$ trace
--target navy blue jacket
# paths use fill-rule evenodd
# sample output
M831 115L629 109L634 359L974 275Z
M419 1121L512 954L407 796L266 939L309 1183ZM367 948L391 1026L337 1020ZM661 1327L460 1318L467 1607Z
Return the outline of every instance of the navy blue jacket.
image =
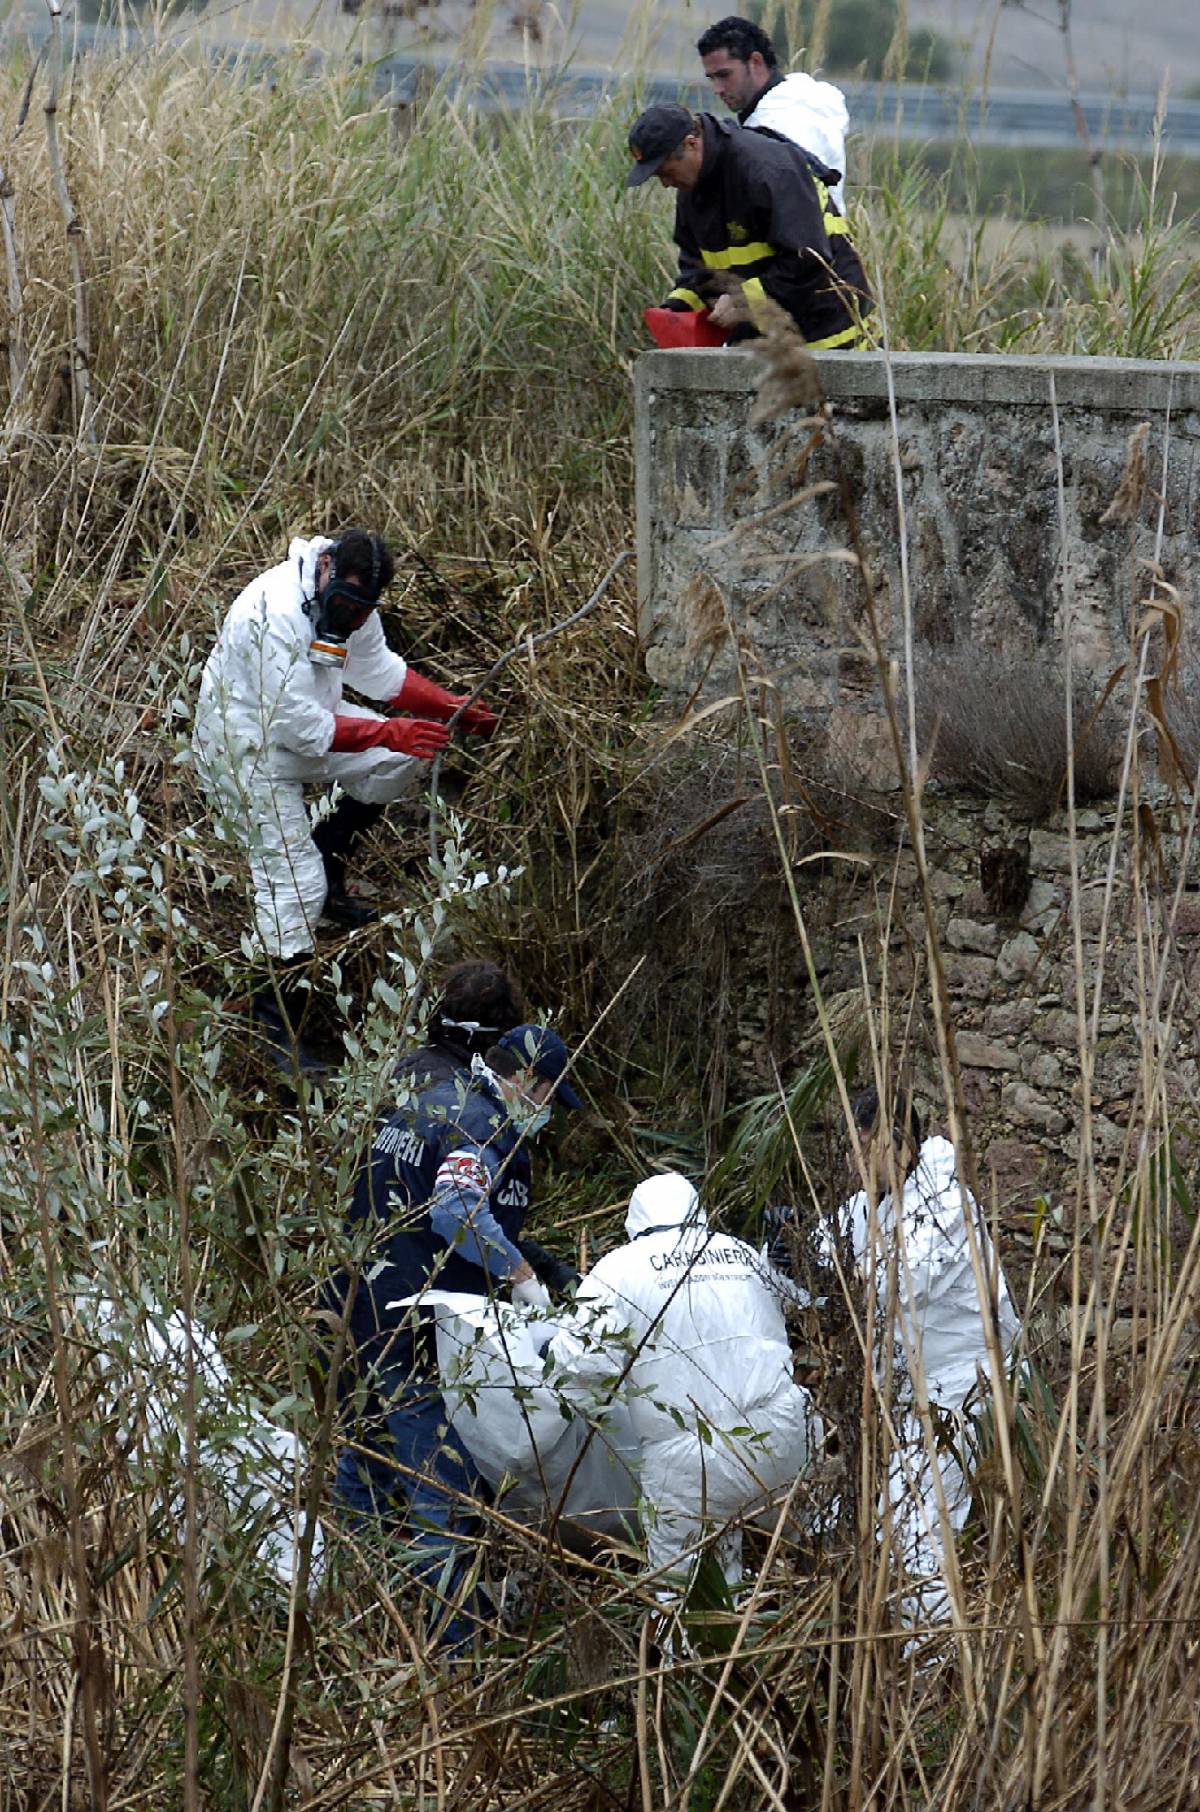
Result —
M422 1046L406 1051L397 1062L393 1077L401 1089L420 1092L441 1083L462 1078L469 1086L472 1052L465 1042L460 1044L447 1035Z
M530 1205L531 1175L528 1141L522 1144L502 1102L483 1081L456 1079L423 1090L414 1106L392 1112L380 1122L348 1212L347 1233L357 1236L365 1219L379 1223L379 1237L362 1267L349 1323L360 1367L380 1361L411 1370L414 1350L410 1314L386 1305L431 1287L485 1294L523 1262L516 1243ZM340 1307L344 1303L348 1280L344 1272L334 1283Z

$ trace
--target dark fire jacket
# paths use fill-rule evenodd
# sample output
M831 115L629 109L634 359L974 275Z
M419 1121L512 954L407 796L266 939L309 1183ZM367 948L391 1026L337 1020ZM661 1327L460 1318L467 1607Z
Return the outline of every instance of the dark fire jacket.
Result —
M699 115L704 135L704 159L697 187L677 194L675 240L680 252L679 277L667 303L696 310L709 306L719 292L712 278L722 272L740 279L752 317L764 294L791 314L808 344L815 348L848 347L865 343L860 321L872 305L862 265L848 235L847 224L829 198L829 185L837 179L792 143L762 132L747 130L706 113Z

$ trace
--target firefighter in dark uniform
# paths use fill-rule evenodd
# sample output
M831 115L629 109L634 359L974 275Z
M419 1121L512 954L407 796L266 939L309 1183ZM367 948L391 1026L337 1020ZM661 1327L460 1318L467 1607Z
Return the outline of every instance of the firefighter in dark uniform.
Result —
M867 344L861 321L872 305L868 285L845 222L829 194L838 177L793 143L676 106L656 105L639 116L628 136L633 162L626 184L633 187L656 175L662 186L677 189L675 239L680 255L678 280L664 306L697 312L711 306L711 321L735 339L754 336L766 297L790 314L811 349L845 348ZM743 304L729 294L718 294L722 275L741 281Z
M447 1580L431 1623L436 1629L446 1598L453 1602L465 1566L472 1521L469 1506L479 1484L474 1464L447 1421L427 1329L412 1310L388 1306L431 1287L483 1295L511 1285L513 1300L545 1307L550 1296L516 1246L531 1200L530 1143L547 1124L554 1101L575 1109L582 1103L565 1076L570 1056L561 1038L549 1028L522 1024L507 1031L482 1059L475 1058L467 1085L459 1078L438 1084L380 1122L348 1212L347 1233L359 1248L365 1244L364 1228L377 1233L359 1266L340 1273L331 1286L332 1301L348 1318L350 1351L341 1385L356 1383L356 1441L339 1458L333 1493L352 1522L363 1528L373 1519L389 1520L394 1501L402 1502L407 1541L420 1554L413 1572L430 1593ZM473 1623L459 1606L437 1635L452 1649L469 1641Z

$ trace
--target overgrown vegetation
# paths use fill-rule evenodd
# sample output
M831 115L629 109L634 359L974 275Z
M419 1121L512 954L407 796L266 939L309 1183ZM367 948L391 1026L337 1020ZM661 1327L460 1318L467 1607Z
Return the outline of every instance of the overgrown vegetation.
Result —
M968 788L986 798L1002 800L1035 819L1045 819L1065 799L1069 747L1072 752L1074 796L1083 803L1111 798L1117 791L1123 752L1123 725L1117 707L1101 699L1101 689L1090 676L1076 677L1072 686L1072 736L1068 742L1065 675L1059 663L1046 658L1020 659L972 646L934 655L919 664L915 693L919 739L935 776Z
M944 195L949 214L1023 223L1035 228L1041 223L1094 229L1101 237L1110 223L1120 234L1140 232L1145 222L1145 200L1154 185L1160 219L1190 224L1200 210L1200 159L1172 154L1162 157L1156 173L1153 157L1122 153L1105 155L1105 190L1108 218L1097 223L1087 153L1080 149L978 145L964 138L953 144L933 142L921 144L888 143L885 121L883 133L865 149L863 179L869 184L892 188L911 170L922 172L930 194Z
M873 1495L889 1453L868 1366L857 1358L865 1465L808 1484L753 1551L758 1578L737 1608L698 1590L689 1650L658 1651L630 1555L579 1557L493 1516L488 1570L524 1576L524 1612L490 1647L486 1675L439 1683L396 1551L378 1552L328 1523L328 1570L288 1595L256 1561L248 1478L218 1481L200 1451L229 1452L239 1417L185 1380L163 1430L128 1330L178 1308L218 1333L238 1389L299 1441L300 1468L278 1481L306 1551L323 1498L335 1406L319 1376L331 1334L316 1287L345 1250L339 1209L400 1028L451 941L500 952L582 1048L595 1118L551 1163L541 1213L561 1244L595 1248L634 1175L666 1152L698 1167L727 1147L711 1198L752 1224L769 1191L795 1190L809 1213L837 1187L813 1163L838 1128L851 1047L863 1075L904 1070L916 1014L945 1038L945 1118L970 1166L970 1141L933 932L919 996L897 1004L868 984L847 1030L813 984L815 1051L730 1134L729 1100L703 1067L736 1022L727 1005L644 983L626 923L643 870L677 890L711 850L726 779L718 760L661 825L663 734L640 676L628 584L595 617L506 672L504 725L482 764L460 767L460 812L431 873L423 824L373 848L370 874L397 914L381 931L324 952L320 979L348 1054L338 1085L291 1105L270 1089L233 1006L245 983L239 879L209 832L180 741L201 654L227 596L296 530L366 520L390 535L407 562L390 629L444 680L471 681L528 632L566 615L630 533L627 361L641 343L637 314L668 268L663 215L621 197L623 102L585 122L534 109L482 122L440 98L394 121L365 82L249 78L153 55L77 69L59 121L88 286L86 322L74 315L67 241L38 127L44 77L19 133L20 75L1 78L17 297L9 315L0 536L5 613L0 1215L0 1412L5 1430L0 1568L0 1777L5 1805L253 1808L390 1805L942 1807L1186 1803L1200 1742L1190 1662L1197 1607L1193 1324L1200 1258L1185 1144L1195 1103L1165 1081L1178 996L1163 852L1125 811L1114 834L1144 930L1139 1073L1116 1175L1098 1169L1083 1089L1076 1191L1062 1206L1029 1204L1028 1395L1002 1403L964 1557L957 1629L905 1652ZM865 193L859 233L887 284L896 344L1170 353L1197 346L1194 257L1178 233L1115 242L1098 278L954 245L944 209L921 186ZM860 847L827 763L795 769L743 661L736 704L761 882L799 907L796 854ZM1100 1037L1104 953L1080 974L1078 1041L1084 1071ZM894 796L933 923L918 797ZM807 1512L822 1491L844 1506L839 1532L814 1553ZM813 772L821 784L816 833L792 831ZM94 414L80 422L79 361L87 363Z

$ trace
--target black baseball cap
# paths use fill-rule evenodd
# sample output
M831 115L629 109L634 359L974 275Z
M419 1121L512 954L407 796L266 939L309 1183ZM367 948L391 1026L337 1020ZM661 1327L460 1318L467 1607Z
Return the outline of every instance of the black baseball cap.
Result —
M646 181L657 172L662 163L674 152L688 135L698 130L697 120L689 110L679 105L657 104L645 110L634 123L628 135L629 149L635 161L626 178L626 187L636 186Z

